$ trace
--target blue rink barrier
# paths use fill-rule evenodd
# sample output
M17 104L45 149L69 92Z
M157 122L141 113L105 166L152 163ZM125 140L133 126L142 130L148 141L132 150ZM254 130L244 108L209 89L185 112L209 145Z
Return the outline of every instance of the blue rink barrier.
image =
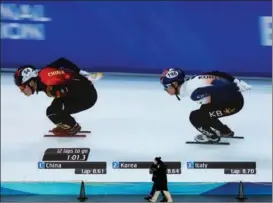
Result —
M15 68L23 64L32 64L38 67L42 67L61 56L67 57L84 69L91 71L132 73L159 74L165 67L181 67L189 74L215 70L224 71L239 76L272 77L272 1L197 1L118 2L67 1L63 7L64 2L50 1L8 1L2 0L1 5L1 50L1 67Z
M4 195L78 195L79 193L80 183L78 182L72 183L74 182L1 182L1 194ZM169 185L169 189L172 194L177 195L237 195L238 191L239 183L232 182L226 183L190 182L181 183L177 183L171 182ZM91 195L147 195L152 187L152 183L142 182L132 182L124 183L126 182L106 183L97 183L85 183L85 188L86 194ZM272 182L257 182L255 183L248 182L244 183L245 195L272 195Z

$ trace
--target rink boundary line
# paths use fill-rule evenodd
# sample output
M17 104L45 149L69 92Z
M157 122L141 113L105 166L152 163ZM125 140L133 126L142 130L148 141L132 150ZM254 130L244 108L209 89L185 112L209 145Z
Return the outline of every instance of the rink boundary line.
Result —
M110 76L116 76L133 77L160 77L160 74L156 74L140 73L129 73L111 72L103 72L103 74ZM272 81L272 77L260 77L242 76L235 76L237 75L233 76L240 79L255 80ZM11 73L16 71L16 68L1 68L1 72L6 73ZM188 77L195 76L193 75L185 75Z

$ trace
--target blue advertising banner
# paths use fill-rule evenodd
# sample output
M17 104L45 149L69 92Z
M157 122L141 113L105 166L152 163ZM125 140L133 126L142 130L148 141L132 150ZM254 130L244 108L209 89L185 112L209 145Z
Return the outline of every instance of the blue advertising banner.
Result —
M219 70L229 72L237 75L252 76L264 76L271 77L272 73L272 1L229 1L200 2L196 1L172 2L114 2L68 1L64 2L46 1L1 1L1 68L15 68L23 64L32 64L40 67L61 56L65 57L75 62L82 68L92 71L138 73L160 73L165 67L179 67L191 74L199 71Z

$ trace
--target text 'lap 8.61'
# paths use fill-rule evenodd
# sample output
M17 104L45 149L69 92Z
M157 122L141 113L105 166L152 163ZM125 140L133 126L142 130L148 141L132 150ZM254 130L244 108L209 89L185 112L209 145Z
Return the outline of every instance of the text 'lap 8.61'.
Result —
M45 151L43 158L43 162L38 162L38 168L41 169L73 169L75 170L75 174L106 174L107 170L106 171L107 163L105 162L87 162L90 151L90 149L88 148L50 148Z
M190 169L224 169L224 174L231 174L238 175L236 174L249 175L255 175L256 173L256 162L207 162L193 161L195 162L190 161L192 162L187 162L187 168Z
M152 162L130 162L114 161L116 162L112 162L112 168L115 169L150 169ZM167 173L170 174L181 174L181 162L164 162L167 166ZM150 173L152 172L150 171L149 171Z

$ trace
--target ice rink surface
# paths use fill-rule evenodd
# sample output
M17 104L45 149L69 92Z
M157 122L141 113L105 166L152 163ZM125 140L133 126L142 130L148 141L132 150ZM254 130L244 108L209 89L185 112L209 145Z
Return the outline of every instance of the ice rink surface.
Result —
M186 145L185 141L191 141L198 133L191 125L188 118L191 111L200 107L185 97L180 102L174 97L167 96L157 79L153 78L141 77L107 77L95 83L99 97L96 105L91 109L76 115L77 120L82 126L83 130L91 130L92 134L85 138L44 138L43 135L54 126L50 123L45 114L46 110L52 99L41 93L32 97L25 97L13 84L12 74L2 74L1 79L1 181L62 181L81 180L81 175L75 176L71 170L56 170L46 171L37 169L37 163L41 159L46 148L87 147L91 149L90 161L107 161L108 167L108 174L104 176L88 176L88 181L119 182L150 181L150 175L146 171L113 170L111 165L112 161L151 161L156 156L160 156L166 161L181 161L183 165L182 172L186 167L186 161L257 161L257 174L243 177L244 181L272 182L272 85L271 81L250 81L254 89L245 93L245 106L243 110L234 116L221 119L233 130L237 136L244 136L245 140L231 140L229 146L214 146ZM213 179L220 181L238 181L238 176L224 176L222 171L210 172L214 175L208 175L207 171L201 170L197 171L186 171L187 175L183 175L179 178L170 176L168 181L209 182Z

